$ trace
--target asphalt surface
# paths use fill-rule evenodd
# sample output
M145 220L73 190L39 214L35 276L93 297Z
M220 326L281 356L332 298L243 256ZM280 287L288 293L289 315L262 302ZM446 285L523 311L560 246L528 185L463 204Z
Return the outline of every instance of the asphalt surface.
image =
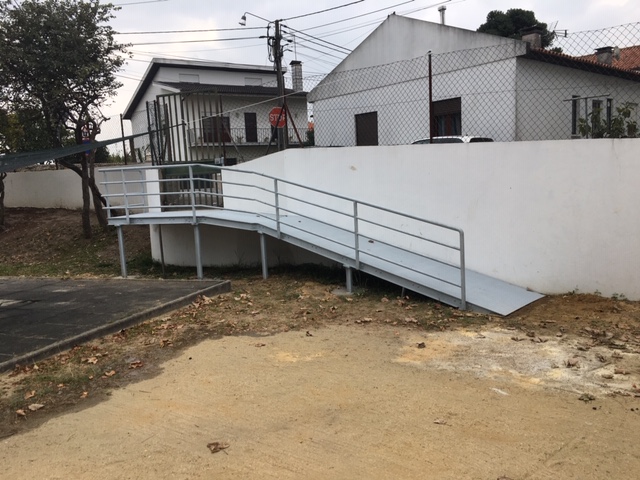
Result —
M127 279L72 279L0 277L0 371L11 369L17 364L22 364L56 354L83 342L116 331L191 303L199 295L211 295L230 291L230 282L221 280L181 281Z

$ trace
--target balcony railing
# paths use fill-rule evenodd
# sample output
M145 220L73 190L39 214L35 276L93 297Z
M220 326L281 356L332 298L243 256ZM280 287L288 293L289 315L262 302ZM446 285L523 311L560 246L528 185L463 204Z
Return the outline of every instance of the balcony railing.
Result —
M191 147L202 146L209 146L222 142L229 144L235 144L239 146L251 146L268 145L273 131L269 128L257 128L255 136L247 138L247 131L244 127L232 128L227 132L217 135L209 129L204 129L200 127L196 127L188 130L188 142ZM290 126L288 129L289 145L301 144L294 129ZM303 144L307 141L307 136L308 128L298 128L297 131ZM274 137L273 144L277 143L277 139Z

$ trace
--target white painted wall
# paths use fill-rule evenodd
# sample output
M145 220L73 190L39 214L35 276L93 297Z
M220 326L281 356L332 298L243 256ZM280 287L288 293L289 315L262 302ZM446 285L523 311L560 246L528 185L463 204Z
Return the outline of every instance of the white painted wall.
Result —
M252 266L259 265L261 260L260 254L259 235L255 232L249 232L208 225L200 225L200 235L202 250L202 261L205 266ZM164 225L162 229L165 262L170 265L195 266L194 228L188 225ZM266 237L267 259L269 266L311 263L332 265L330 261L315 254L286 243L277 240L271 237ZM151 243L152 255L155 260L160 261L161 257L159 226L151 226Z
M558 66L518 57L516 78L517 90L517 134L513 140L547 140L571 138L572 101L568 101L574 96L587 97L587 114L583 100L578 101L578 116L584 118L592 111L592 101L598 99L602 101L602 118L605 119L606 98L611 98L613 102L613 113L615 117L617 107L626 102L637 104L640 100L640 84L611 76Z
M290 150L245 163L241 168L274 175L288 180L462 228L466 236L467 266L472 269L544 293L561 293L577 289L582 292L600 292L605 295L623 294L632 299L640 300L640 218L638 214L640 166L637 157L640 139L602 139L472 144L412 145L380 147L323 148ZM55 192L79 193L79 182L66 184L59 176L72 174L64 171L10 173L7 179L7 206L43 206L77 208L55 196ZM203 237L205 264L257 263L259 257L257 235L207 227ZM164 227L165 257L169 263L193 264L193 231L187 227ZM286 246L273 247L270 240L270 262L301 261L300 253ZM241 207L241 203L225 200L228 207ZM41 196L54 183L60 188ZM154 258L159 258L157 242L154 247ZM234 174L225 173L225 179L234 179ZM322 198L314 193L308 199Z
M10 208L17 207L82 209L81 179L75 172L66 169L49 170L9 172L5 180L5 206ZM143 180L136 184L128 184L129 191L138 191L143 192L146 185L138 171L131 170L126 176L127 181ZM108 190L99 184L100 191L104 193L122 194L122 185L110 185ZM113 173L107 178L111 181L122 180L119 170L117 174ZM98 184L104 180L102 173L96 171L96 177ZM122 205L121 198L112 199L113 205ZM142 197L133 197L133 201L142 202Z
M442 145L429 145L291 150L252 161L243 167L265 172L275 171L291 180L459 227L465 230L468 268L544 293L560 293L577 289L583 292L621 293L632 299L640 299L640 283L637 273L640 269L640 217L637 213L640 195L636 179L640 177L640 163L636 160L640 139L617 139L613 140L581 140Z
M360 44L338 65L334 71L346 71L360 68L387 64L398 61L407 60L425 55L430 51L434 54L485 47L492 45L521 43L512 39L477 32L460 28L415 19L394 14L389 16L381 25Z

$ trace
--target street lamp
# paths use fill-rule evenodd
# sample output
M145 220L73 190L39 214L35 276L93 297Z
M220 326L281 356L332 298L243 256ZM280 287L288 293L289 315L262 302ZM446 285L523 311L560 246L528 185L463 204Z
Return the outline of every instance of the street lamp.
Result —
M253 14L250 12L245 12L242 16L239 22L240 26L246 26L247 16L248 15L249 15L262 20L268 23L268 24L273 23L273 22L266 19L257 15Z

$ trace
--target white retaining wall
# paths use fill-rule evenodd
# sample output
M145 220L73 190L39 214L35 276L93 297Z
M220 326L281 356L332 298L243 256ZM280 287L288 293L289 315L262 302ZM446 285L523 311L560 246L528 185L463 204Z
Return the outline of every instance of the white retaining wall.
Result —
M296 149L263 157L239 166L244 170L254 170L461 228L465 231L467 267L542 293L585 292L600 292L604 295L623 294L631 299L640 300L640 189L637 182L640 177L640 139L604 139L525 142ZM80 198L79 181L71 171L17 173L7 176L7 205L78 208L68 198ZM260 257L256 233L206 228L203 237L205 263L254 263ZM163 234L165 257L169 263L193 264L193 233L189 227L164 227ZM303 261L298 252L285 251L270 241L270 261ZM157 240L151 232L154 257L159 258ZM232 207L234 202L228 198L226 205ZM225 180L234 177L225 172ZM172 233L171 228L182 229Z
M15 207L50 208L82 209L81 178L74 172L68 169L59 170L45 170L9 172L5 180L5 206L10 208ZM131 171L127 177L129 181L143 178L138 171ZM109 193L118 194L122 192L122 187L118 185L109 186ZM103 175L97 171L100 167L96 167L96 180L99 184L103 179ZM130 186L129 188L143 189L147 186L141 182L138 186ZM108 180L115 181L120 179L111 175ZM102 194L106 193L105 188L100 186ZM118 200L114 204L119 205Z
M385 147L321 148L290 150L245 163L241 167L284 177L294 182L304 184L461 228L465 231L467 267L542 293L561 293L576 290L583 292L600 292L604 295L623 294L632 299L640 299L640 189L637 182L640 177L640 139L603 139L498 143L391 146Z

